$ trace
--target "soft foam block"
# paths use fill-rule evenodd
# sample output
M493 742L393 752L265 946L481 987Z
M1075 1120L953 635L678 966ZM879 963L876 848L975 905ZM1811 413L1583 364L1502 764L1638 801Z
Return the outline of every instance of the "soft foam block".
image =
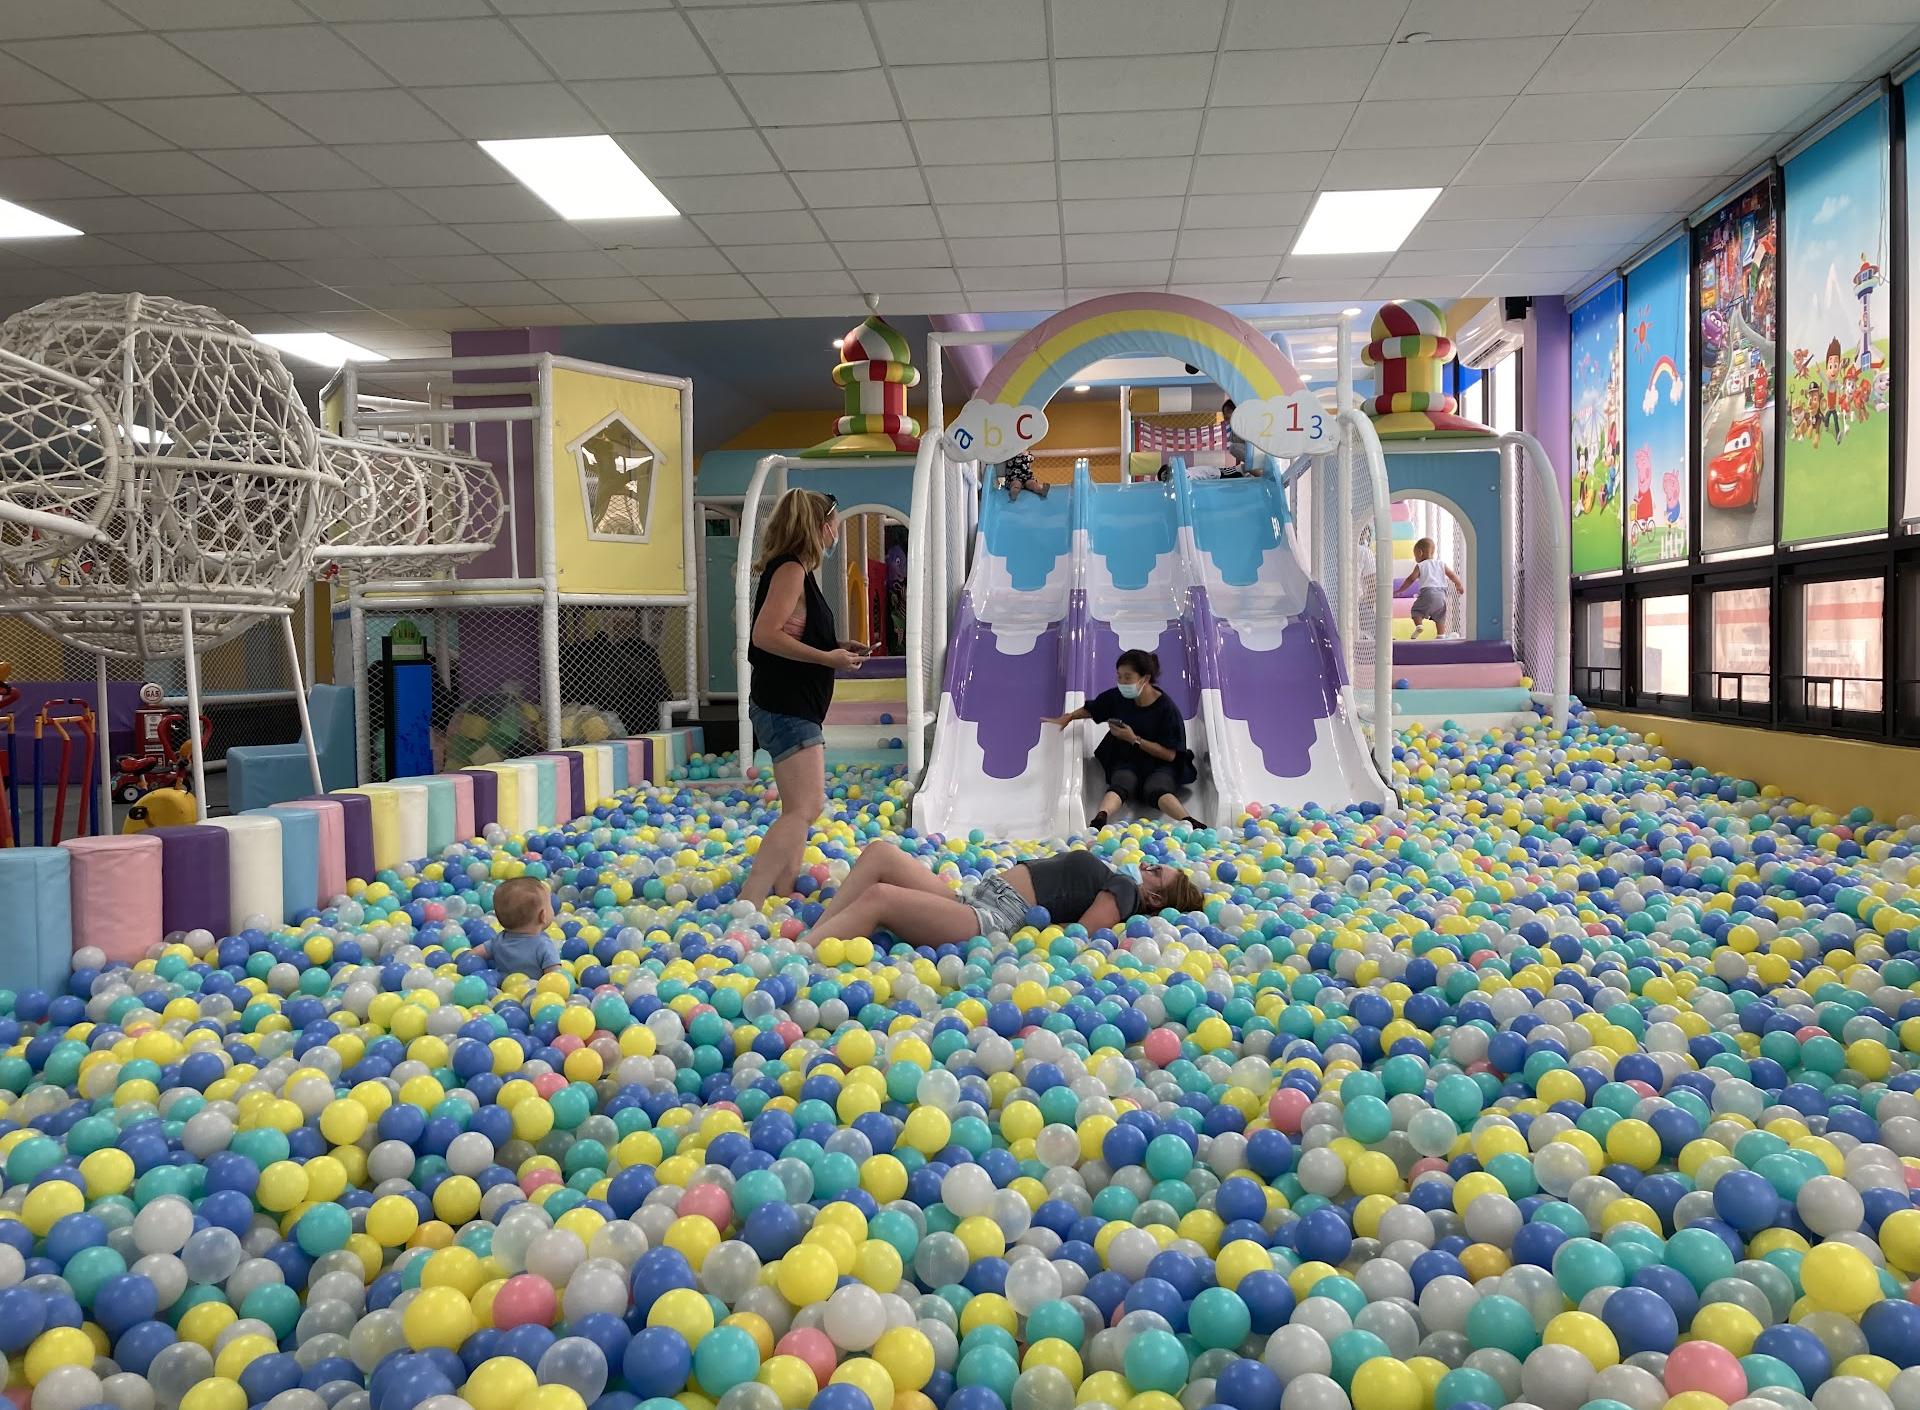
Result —
M73 838L60 845L70 856L73 947L97 946L111 960L132 964L145 956L165 935L162 919L163 855L161 844L148 834Z
M317 904L324 905L344 893L349 878L346 838L346 809L337 798L310 798L276 805L276 809L309 811L316 817L318 830L315 856Z
M63 848L20 848L0 849L0 914L6 921L0 928L0 965L11 988L37 987L54 993L64 985L73 950L71 886L72 882L71 854Z
M162 847L162 927L166 933L204 929L218 938L234 933L239 917L230 916L230 862L228 833L201 823L183 826L154 828L148 832Z
M397 857L400 861L417 861L427 855L429 831L427 791L422 784L399 781L369 786L376 795L387 795L394 798Z
M229 835L229 908L233 925L239 927L257 915L279 921L284 903L281 830L278 819L272 812L258 812L212 819L204 825L222 829Z
M280 824L281 842L283 917L288 920L321 904L320 885L321 820L319 812L294 806L285 806L265 810Z

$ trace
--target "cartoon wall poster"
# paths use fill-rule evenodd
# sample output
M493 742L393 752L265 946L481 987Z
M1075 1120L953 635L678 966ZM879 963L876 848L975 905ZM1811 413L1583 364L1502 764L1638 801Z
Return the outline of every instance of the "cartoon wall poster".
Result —
M1699 424L1702 505L1701 550L1705 555L1771 545L1774 537L1775 416L1778 255L1778 217L1773 183L1767 178L1728 203L1695 230L1694 256L1699 328Z
M1688 552L1688 455L1686 390L1689 246L1680 236L1627 273L1625 296L1625 439L1628 489L1626 507L1628 565L1639 567L1685 560Z
M1890 465L1889 364L1891 301L1888 274L1890 192L1888 104L1879 99L1785 164L1784 343L1793 360L1786 387L1790 424L1782 467L1782 543L1799 543L1881 531L1886 525Z
M1626 490L1623 461L1622 384L1622 331L1623 285L1616 279L1570 312L1571 370L1570 404L1573 456L1570 503L1572 572L1577 575L1617 570L1623 565L1623 506Z

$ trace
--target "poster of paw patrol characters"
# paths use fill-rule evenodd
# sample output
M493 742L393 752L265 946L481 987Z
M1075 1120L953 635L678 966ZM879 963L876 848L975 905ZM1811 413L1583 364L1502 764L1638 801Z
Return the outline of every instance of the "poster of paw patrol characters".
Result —
M1679 237L1627 273L1625 332L1625 440L1628 465L1627 563L1639 567L1684 560L1688 551L1688 459L1686 385L1689 249L1685 237Z
M1697 229L1694 255L1699 327L1699 420L1701 483L1701 550L1706 554L1771 545L1774 538L1774 477L1777 467L1773 409L1779 381L1775 366L1778 218L1771 179L1762 181L1725 205Z
M1576 576L1622 568L1624 500L1621 337L1623 285L1618 279L1570 312L1571 357L1570 407L1573 455L1570 502L1572 571Z
M1788 401L1789 425L1783 461L1781 542L1800 543L1874 532L1886 528L1890 445L1889 359L1891 294L1888 277L1890 186L1888 104L1879 99L1785 164L1784 344L1793 361L1783 392Z

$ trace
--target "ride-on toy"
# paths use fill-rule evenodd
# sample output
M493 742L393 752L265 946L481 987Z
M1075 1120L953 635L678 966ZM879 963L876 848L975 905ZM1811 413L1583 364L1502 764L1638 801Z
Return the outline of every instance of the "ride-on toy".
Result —
M140 688L141 705L135 712L135 742L137 751L117 758L113 794L121 803L134 804L150 791L160 789L192 790L191 764L194 747L205 749L211 741L212 721L202 714L197 747L183 711L162 707L163 692L158 685L150 682Z

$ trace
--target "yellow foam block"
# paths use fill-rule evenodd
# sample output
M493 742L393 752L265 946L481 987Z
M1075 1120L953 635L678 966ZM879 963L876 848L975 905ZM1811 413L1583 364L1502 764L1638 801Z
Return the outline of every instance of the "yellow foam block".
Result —
M375 786L362 786L336 791L363 795L370 799L375 869L387 869L405 860L400 815L400 798L394 790Z
M510 830L520 830L520 772L507 763L492 763L481 766L497 776L495 817L498 824Z

